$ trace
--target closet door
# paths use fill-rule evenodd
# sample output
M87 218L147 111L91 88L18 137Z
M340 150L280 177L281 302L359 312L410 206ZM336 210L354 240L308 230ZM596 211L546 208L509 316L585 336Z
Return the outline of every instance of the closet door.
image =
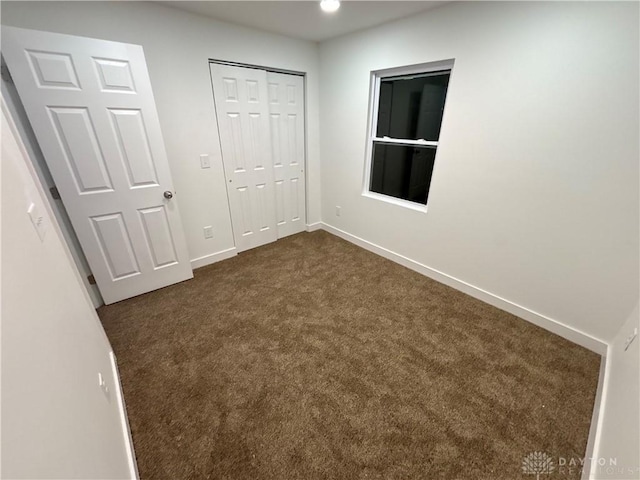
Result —
M211 63L210 66L221 146L236 248L239 252L275 241L277 238L273 164L267 93L267 73L263 70Z
M278 238L283 237L304 231L306 226L304 161L305 155L304 130L304 77L296 75L267 72L270 128L275 188L275 207Z

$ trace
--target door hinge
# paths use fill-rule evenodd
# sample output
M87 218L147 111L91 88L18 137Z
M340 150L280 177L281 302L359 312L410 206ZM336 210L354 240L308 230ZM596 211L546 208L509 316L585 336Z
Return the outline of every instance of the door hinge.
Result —
M53 199L58 200L62 199L61 198L60 194L56 186L53 186L49 188L50 192L50 193Z
M0 66L0 73L2 78L5 82L13 84L14 83L10 72L6 64L2 63Z
M87 278L89 284L92 285L96 285L96 281L94 276L93 274L89 274Z

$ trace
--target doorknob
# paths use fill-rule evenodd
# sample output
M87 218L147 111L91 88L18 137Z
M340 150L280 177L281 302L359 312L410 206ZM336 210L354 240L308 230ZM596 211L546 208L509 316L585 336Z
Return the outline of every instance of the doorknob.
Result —
M163 194L166 199L171 199L173 197L173 193L172 192L167 190L167 191L163 192L165 193Z

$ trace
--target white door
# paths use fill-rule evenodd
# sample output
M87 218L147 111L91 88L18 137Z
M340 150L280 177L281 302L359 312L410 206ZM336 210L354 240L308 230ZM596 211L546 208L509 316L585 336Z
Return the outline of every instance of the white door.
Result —
M269 126L269 113L267 99L267 76L264 70L238 67L211 63L211 72L224 168L228 184L227 188L235 241L237 250L242 251L277 240L273 164L271 153Z
M2 51L41 148L103 297L107 304L191 278L192 274L177 204L173 187L143 50L141 46L2 26Z
M297 75L267 72L271 141L275 185L276 221L279 238L304 231L306 226L305 203L305 194L304 157L305 153L304 132L304 80L302 76Z

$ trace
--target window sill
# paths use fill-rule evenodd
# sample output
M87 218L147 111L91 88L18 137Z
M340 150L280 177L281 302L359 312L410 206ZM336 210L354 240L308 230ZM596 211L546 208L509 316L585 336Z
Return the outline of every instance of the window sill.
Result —
M376 200L382 201L387 203L423 213L427 213L427 207L428 206L402 199L369 191L362 192L362 196Z
M427 141L422 139L418 140L403 139L399 139L387 137L372 137L372 141L376 143L387 144L395 144L411 146L424 147L438 147L438 141Z

